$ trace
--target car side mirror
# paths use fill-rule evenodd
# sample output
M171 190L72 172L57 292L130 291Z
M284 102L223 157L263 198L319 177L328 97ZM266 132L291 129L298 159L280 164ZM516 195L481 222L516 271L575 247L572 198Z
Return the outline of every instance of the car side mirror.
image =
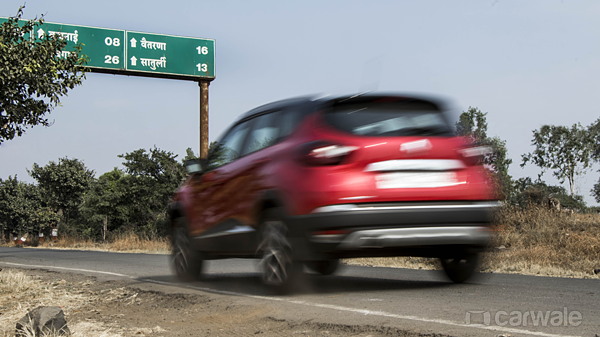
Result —
M184 162L185 169L188 174L194 174L203 172L203 168L202 161L199 159L189 159Z

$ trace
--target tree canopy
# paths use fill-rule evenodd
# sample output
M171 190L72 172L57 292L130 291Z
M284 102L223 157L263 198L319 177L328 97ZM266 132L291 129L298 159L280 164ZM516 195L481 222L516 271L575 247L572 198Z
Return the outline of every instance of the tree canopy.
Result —
M37 182L43 199L46 204L58 213L64 216L67 220L75 216L86 192L94 178L94 172L86 168L83 162L77 159L60 158L58 163L51 161L47 165L42 167L35 163L29 173Z
M108 240L112 234L131 232L150 237L166 235L167 208L173 193L186 176L183 163L178 161L173 153L156 148L148 150L140 149L118 156L123 159L123 169L116 168L95 178L93 171L86 168L83 162L77 159L61 158L56 162L52 161L43 166L34 163L28 173L38 184L25 183L11 177L6 180L0 179L0 232L5 238L12 233L16 235L41 233L49 235L51 229L61 226L60 232L75 237ZM193 152L189 149L186 157L194 157Z
M127 189L125 193L128 201L128 211L131 218L135 220L136 227L145 227L147 233L153 235L164 234L166 227L164 225L168 203L174 192L186 175L184 165L176 160L177 155L157 148L148 150L140 149L118 156L124 159L123 165L127 176L125 182Z
M23 6L16 15L0 25L0 143L22 135L27 129L36 125L50 126L47 116L60 102L61 97L66 95L69 90L82 83L84 76L82 65L86 61L79 55L80 47L69 53L61 53L66 46L66 42L59 37L47 34L39 38L33 38L31 33L44 22L43 17L27 21L21 20L23 13Z
M561 183L568 182L570 195L575 195L575 177L591 166L592 155L594 147L594 139L588 129L583 127L579 124L574 124L570 127L549 125L544 125L538 130L533 131L532 145L536 148L533 152L522 155L522 167L531 162L542 169L539 177L549 169L552 173Z
M593 151L592 156L593 160L600 163L600 118L593 123L589 126L589 130L590 136L592 140L592 147ZM593 187L592 194L598 203L600 201L600 177L598 181Z
M84 196L81 208L82 215L88 225L83 231L85 236L90 237L97 237L97 233L101 232L102 239L106 240L108 233L114 230L128 226L130 223L129 212L130 214L129 206L133 201L128 199L127 192L129 188L127 176L123 171L116 168L111 171L105 173L92 183Z

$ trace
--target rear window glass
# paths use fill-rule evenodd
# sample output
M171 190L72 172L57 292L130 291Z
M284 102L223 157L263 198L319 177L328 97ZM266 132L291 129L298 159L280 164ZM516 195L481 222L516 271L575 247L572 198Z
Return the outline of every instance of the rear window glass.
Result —
M443 114L432 105L424 102L399 101L393 102L371 102L338 104L331 107L324 115L325 121L331 126L342 131L361 136L436 136L452 136L452 131Z

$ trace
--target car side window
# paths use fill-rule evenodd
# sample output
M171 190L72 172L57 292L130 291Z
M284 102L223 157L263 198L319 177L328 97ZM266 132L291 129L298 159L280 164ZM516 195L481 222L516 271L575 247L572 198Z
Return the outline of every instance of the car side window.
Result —
M240 156L241 149L249 129L249 122L244 122L234 127L220 140L212 144L209 153L208 164L208 168L212 169L229 163L236 159Z
M306 114L301 111L294 110L290 110L284 111L281 116L279 123L280 127L280 133L279 137L282 138L289 136L299 125Z
M242 153L244 155L257 151L272 145L279 139L279 122L280 112L276 112L271 112L257 117L253 119L254 123L246 143L247 143Z

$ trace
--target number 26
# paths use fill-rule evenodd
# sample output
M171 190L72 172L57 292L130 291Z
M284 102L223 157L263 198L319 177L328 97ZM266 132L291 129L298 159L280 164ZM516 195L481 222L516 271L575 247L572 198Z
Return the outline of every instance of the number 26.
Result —
M119 56L117 56L105 55L105 59L104 63L111 64L119 64L120 62Z

